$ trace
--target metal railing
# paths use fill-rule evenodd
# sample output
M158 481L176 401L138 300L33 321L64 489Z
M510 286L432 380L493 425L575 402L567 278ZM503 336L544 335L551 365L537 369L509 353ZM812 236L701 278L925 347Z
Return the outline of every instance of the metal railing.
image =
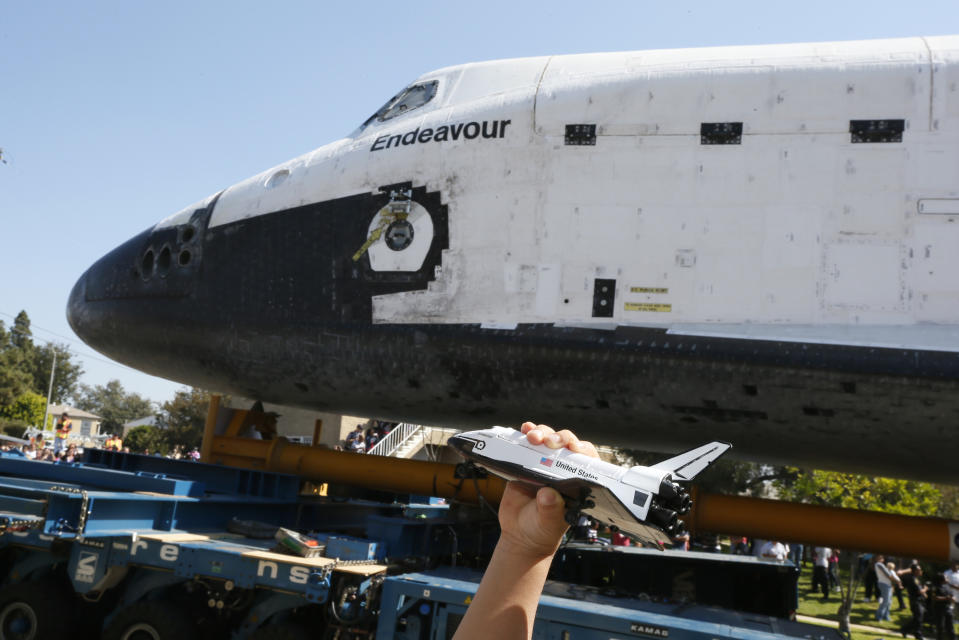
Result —
M367 453L373 455L392 456L404 444L413 438L422 431L423 426L405 423L401 423L395 427L384 437L375 444Z

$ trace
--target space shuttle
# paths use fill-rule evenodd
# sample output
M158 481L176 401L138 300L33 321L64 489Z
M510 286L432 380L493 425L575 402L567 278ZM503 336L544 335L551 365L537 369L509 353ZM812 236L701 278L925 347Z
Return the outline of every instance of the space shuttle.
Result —
M347 136L210 195L123 242L80 276L68 300L70 326L90 347L123 364L184 384L285 405L468 429L533 420L558 426L575 425L579 434L605 444L665 452L715 439L737 442L737 458L954 483L959 440L953 436L959 411L959 83L959 36L885 40L562 55L464 64L429 72L405 86Z
M533 445L522 432L510 428L495 426L490 428L461 433L451 437L448 444L475 466L510 480L537 486L551 486L563 495L567 504L567 518L572 525L579 514L585 514L637 538L645 545L663 549L663 543L685 532L684 522L677 517L689 513L692 503L689 492L677 482L688 482L732 447L729 443L712 442L651 466L623 467L565 449L552 449L544 445Z

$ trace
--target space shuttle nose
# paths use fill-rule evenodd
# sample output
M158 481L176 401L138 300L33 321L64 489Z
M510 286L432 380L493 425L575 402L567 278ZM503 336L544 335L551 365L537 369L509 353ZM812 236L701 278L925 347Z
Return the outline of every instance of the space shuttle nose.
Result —
M124 364L130 364L155 375L163 374L156 366L171 356L185 334L177 330L182 326L189 311L196 312L198 304L188 305L187 300L196 279L195 259L185 267L178 261L174 243L151 228L124 242L102 257L84 272L74 285L67 302L66 315L72 329L86 344L101 353Z
M72 329L77 336L86 341L87 325L86 308L84 304L85 298L85 294L86 272L77 281L74 285L68 298L66 310L67 319Z

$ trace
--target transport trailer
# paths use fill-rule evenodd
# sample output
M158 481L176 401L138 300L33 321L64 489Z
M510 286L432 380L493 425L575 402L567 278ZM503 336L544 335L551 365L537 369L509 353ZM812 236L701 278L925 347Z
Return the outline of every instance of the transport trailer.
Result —
M292 476L111 452L109 462L129 468L148 467L154 471L121 471L99 464L34 462L18 456L0 455L0 639L86 637L114 639L271 638L374 637L380 585L386 574L427 568L458 557L487 558L498 534L491 517L470 518L469 510L457 510L457 521L445 505L300 495L300 480ZM274 535L279 526L310 535L321 554L296 555L279 551Z
M490 510L411 497L357 492L338 498L313 495L297 476L91 449L86 462L70 464L40 462L0 453L0 640L75 637L113 640L282 639L449 638L469 603L499 533ZM561 638L672 637L829 637L829 631L788 626L787 621L684 604L671 607L635 593L606 601L594 588L567 583L552 583L537 617L536 636ZM298 553L283 552L275 535L278 526L289 529L279 538L299 541Z
M798 604L798 586L799 568L791 561L777 562L752 556L702 552L669 550L662 552L644 548L578 543L565 544L557 553L551 566L550 577L582 585L601 588L608 593L626 594L664 603L689 602L779 618L794 619Z
M638 598L611 597L594 588L550 580L541 596L533 631L533 638L545 640L598 640L652 638L675 640L707 640L726 638L763 640L788 637L815 640L839 640L841 636L836 629L800 623L775 617L740 612L685 602L659 603ZM482 574L469 570L442 569L424 573L414 573L388 577L383 584L377 638L394 638L406 640L423 640L452 637L477 589Z

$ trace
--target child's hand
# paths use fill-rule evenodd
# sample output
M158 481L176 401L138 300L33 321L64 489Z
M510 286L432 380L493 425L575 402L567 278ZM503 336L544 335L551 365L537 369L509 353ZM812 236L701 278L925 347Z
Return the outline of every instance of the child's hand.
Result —
M565 506L563 497L551 487L541 487L537 490L529 484L514 481L508 484L499 507L499 520L502 532L500 543L505 545L508 552L538 558L552 556L558 547L568 526L565 520ZM574 452L594 457L599 457L595 448L590 442L580 441L569 429L558 432L547 426L527 422L522 425L522 431L533 445L544 445L553 449L567 448Z

